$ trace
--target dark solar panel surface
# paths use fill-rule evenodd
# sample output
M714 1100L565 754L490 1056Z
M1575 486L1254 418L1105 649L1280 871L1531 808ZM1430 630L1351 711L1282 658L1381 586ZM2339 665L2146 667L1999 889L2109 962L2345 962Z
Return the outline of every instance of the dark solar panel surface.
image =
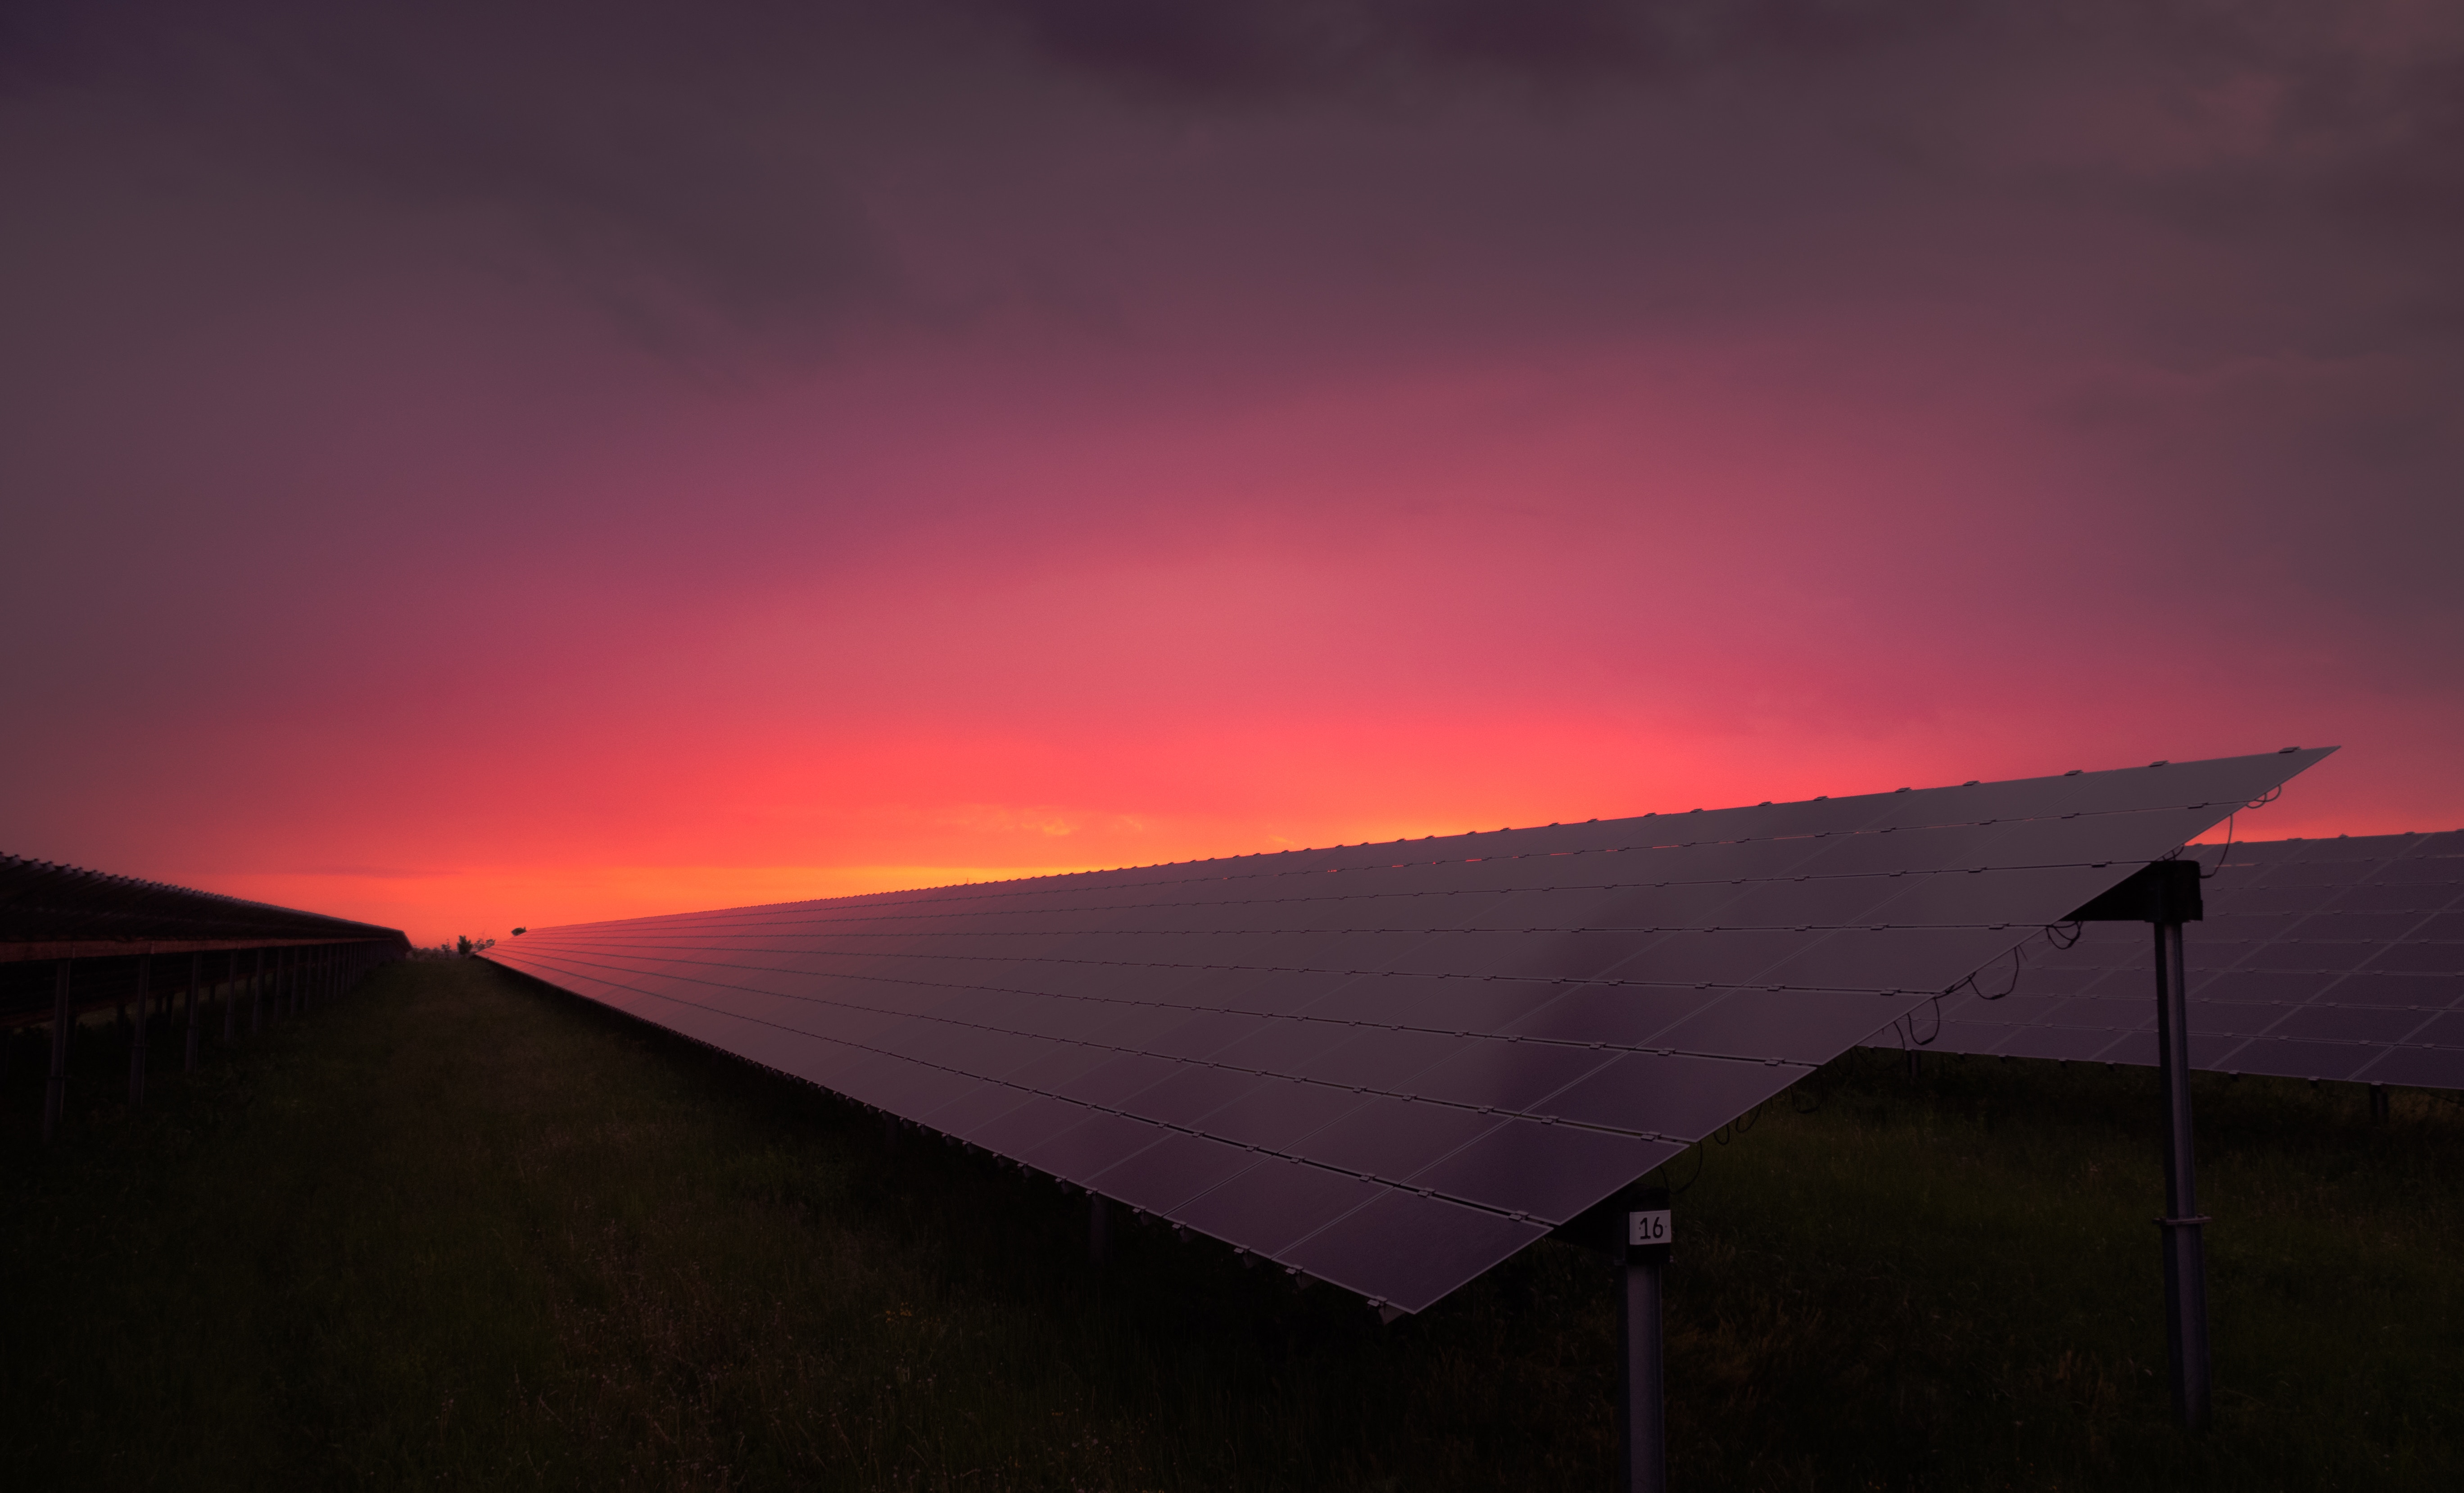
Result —
M2205 920L2186 927L2185 949L2191 1064L2210 1070L2464 1089L2464 832L2242 844L2195 852L2213 876L2204 884ZM2066 952L2033 943L2007 997L1990 1002L1968 991L1945 1000L1931 1050L2154 1065L2152 936L2145 924L2096 924ZM1931 1016L1921 1012L1877 1041L1894 1044L1931 1030ZM1988 992L2004 988L2007 968L1979 977Z
M130 877L0 854L0 961L105 956L140 946L192 948L264 947L322 942L381 941L402 945L404 936L396 930Z
M2324 755L2304 753L1303 851L539 930L489 951L505 965L1403 1309L1418 1310L1643 1174Z

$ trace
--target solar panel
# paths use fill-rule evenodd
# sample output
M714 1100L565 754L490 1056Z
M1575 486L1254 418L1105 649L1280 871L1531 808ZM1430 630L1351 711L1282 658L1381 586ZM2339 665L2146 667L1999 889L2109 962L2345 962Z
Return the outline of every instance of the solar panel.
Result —
M2192 1065L2217 1071L2464 1089L2464 831L2247 844L2200 848L2207 918L2185 932ZM2029 944L2007 999L1985 999L2001 988L1998 976L1940 1003L1939 1034L1924 1044L1935 1051L2148 1064L2154 1061L2149 934L2142 926L2090 924L2073 948ZM1882 1045L1925 1037L1933 1017L1920 1012L1876 1039Z
M2312 752L1300 851L536 930L487 955L524 973L1404 1310L1419 1310L1622 1187L2325 755Z

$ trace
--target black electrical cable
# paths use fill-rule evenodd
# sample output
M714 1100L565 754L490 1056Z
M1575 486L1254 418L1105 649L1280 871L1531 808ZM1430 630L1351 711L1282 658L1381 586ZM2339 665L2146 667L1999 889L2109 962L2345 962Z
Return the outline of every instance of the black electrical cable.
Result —
M1664 1163L1653 1170L1662 1177L1663 1185L1668 1185L1672 1198L1681 1196L1700 1179L1706 1155L1698 1142L1687 1149L1693 1152L1697 1159L1697 1166L1693 1175L1681 1184L1673 1183L1668 1175L1668 1164Z
M2219 857L2216 871L2202 871L2202 880L2214 879L2221 871L2232 848L2236 829L2238 809L2228 817L2228 836ZM2243 809L2255 809L2262 808L2277 801L2284 789L2280 783L2264 795L2244 804Z
M2234 840L2238 810L2228 818L2228 837L2221 849L2215 870L2202 870L2200 880L2211 880L2219 875L2230 854Z
M1940 994L1944 997L1957 994L1964 986L1980 1000L1992 1001L2004 999L2015 990L2024 968L2023 944L2013 948L2009 954L2013 966L2010 977L2002 991L1991 994L1984 992L1974 972ZM1936 999L1937 1026L1939 1020L1939 996Z
M1915 1036L1912 1012L1903 1020L1908 1041L1918 1047L1927 1047L1940 1037L1942 1025L1941 1003L1942 996L1931 998L1930 1004L1934 1017L1933 1031L1921 1039Z

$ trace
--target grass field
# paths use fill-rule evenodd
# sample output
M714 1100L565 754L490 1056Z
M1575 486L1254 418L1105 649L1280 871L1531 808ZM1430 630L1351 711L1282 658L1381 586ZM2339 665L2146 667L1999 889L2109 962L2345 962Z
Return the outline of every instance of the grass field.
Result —
M39 1148L40 1065L21 1047L0 1083L0 1465L11 1489L422 1486L930 1489L1598 1489L1613 1442L1609 1268L1597 1255L1545 1242L1419 1318L1383 1328L1355 1298L1242 1267L1221 1246L1129 1227L1108 1269L1086 1264L1084 1202L935 1142L886 1143L876 1123L822 1095L470 961L400 965L187 1077L158 1068L146 1112L127 1112L122 1056L106 1030L84 1035L64 1141ZM2169 1425L2158 1313L2156 1106L2152 1073L1934 1058L1915 1086L1896 1060L1851 1056L1738 1135L1682 1162L1670 1308L1672 1474L1680 1489L2458 1488L2464 1476L2464 1109L2438 1095L2398 1094L2391 1124L2369 1125L2357 1090L2201 1077L2197 1092L2219 1389L2215 1433L2192 1442Z

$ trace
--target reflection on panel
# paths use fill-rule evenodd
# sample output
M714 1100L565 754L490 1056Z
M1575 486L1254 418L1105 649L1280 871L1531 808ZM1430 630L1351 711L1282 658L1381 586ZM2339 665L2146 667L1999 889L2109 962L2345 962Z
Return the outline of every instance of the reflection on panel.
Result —
M1925 1005L2147 861L2167 854L2324 755L2314 752L1302 851L538 930L489 951L497 962L1398 1308L1416 1311L1634 1180L1884 1024Z

